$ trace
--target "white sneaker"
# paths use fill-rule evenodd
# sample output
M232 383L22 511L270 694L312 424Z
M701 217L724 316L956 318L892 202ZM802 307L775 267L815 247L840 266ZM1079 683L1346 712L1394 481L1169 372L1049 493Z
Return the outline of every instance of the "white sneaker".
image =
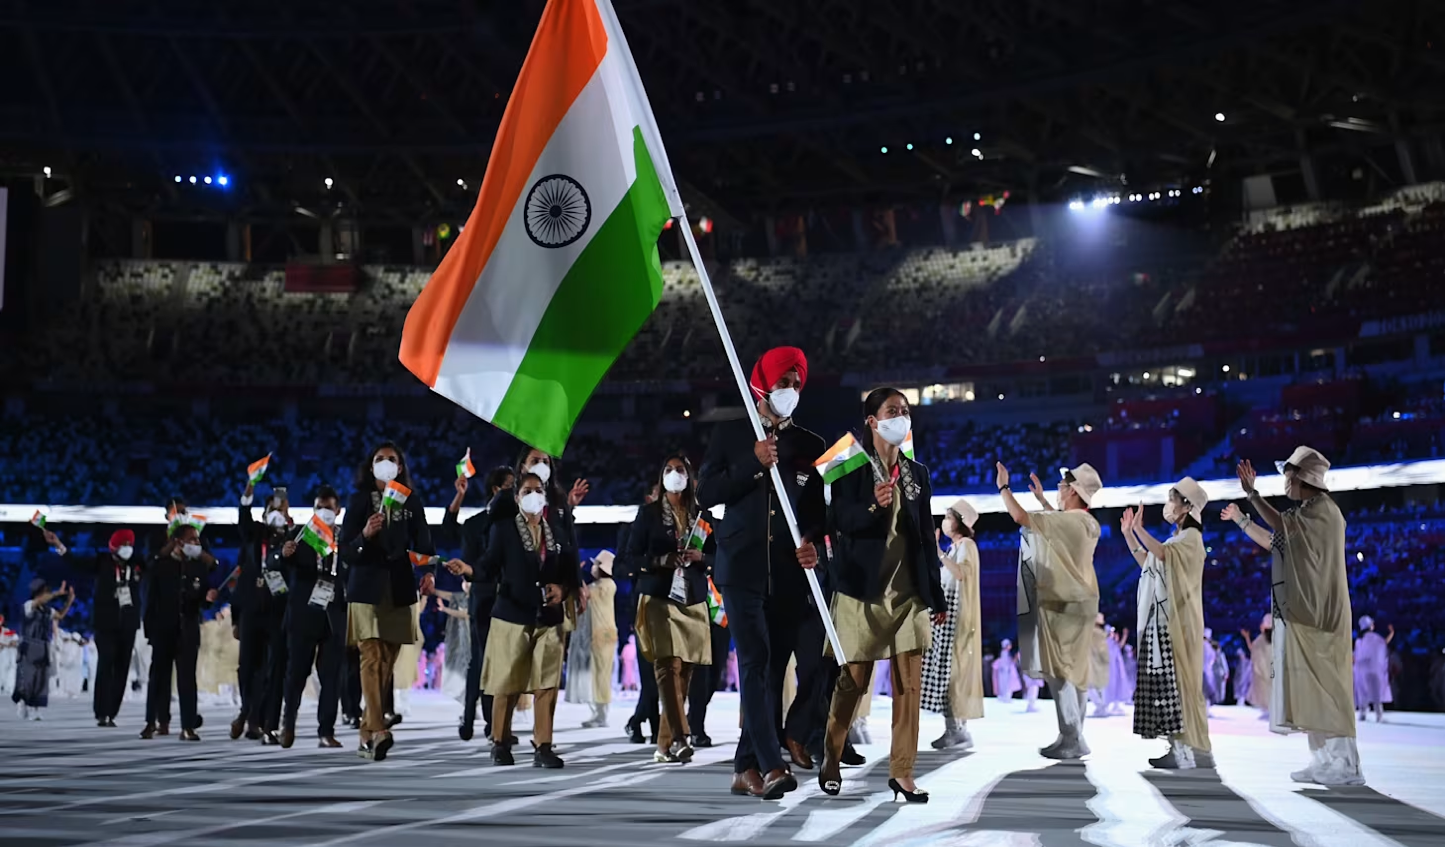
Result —
M1314 779L1317 784L1328 786L1355 786L1364 785L1366 781L1361 773L1332 769L1321 771L1316 769Z
M1298 771L1292 772L1291 777L1292 781L1299 783L1319 784L1318 780L1316 780L1313 767L1312 766Z
M29 715L28 706L23 702L16 702L16 710L17 716L21 721L29 720Z
M30 711L29 721L38 722L42 721L41 709L37 708Z
M1082 758L1090 753L1089 749L1081 742L1065 743L1059 748L1049 748L1040 752L1045 757L1058 760L1074 760Z

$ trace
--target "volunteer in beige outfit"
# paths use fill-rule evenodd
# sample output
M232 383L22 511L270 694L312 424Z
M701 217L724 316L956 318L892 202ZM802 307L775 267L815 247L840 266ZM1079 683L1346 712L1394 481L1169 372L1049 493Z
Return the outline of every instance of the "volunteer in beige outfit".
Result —
M1062 760L1079 758L1090 753L1082 734L1089 677L1093 630L1098 612L1099 591L1093 561L1101 527L1087 509L1103 486L1097 472L1087 462L1065 473L1058 490L1060 512L1049 507L1040 512L1026 512L1011 492L1009 470L1001 463L997 463L997 484L1006 509L1022 530L1019 578L1019 615L1020 667L1025 675L1046 681L1055 703L1060 734L1056 741L1039 752L1045 757ZM1049 506L1035 477L1034 493L1044 505Z
M1268 528L1257 524L1231 503L1223 516L1239 525L1257 544L1272 551L1273 617L1273 670L1270 729L1278 733L1307 732L1311 763L1291 776L1295 781L1328 785L1363 785L1357 746L1352 673L1352 615L1345 558L1345 518L1328 493L1325 476L1330 464L1320 452L1302 445L1281 466L1288 498L1300 504L1280 513L1255 490L1256 474L1248 460L1240 463L1237 475L1250 503Z
M924 658L923 669L922 708L945 716L945 734L931 743L934 749L959 747L966 751L974 746L966 721L983 718L983 673L980 620L979 568L980 558L973 530L979 513L961 497L945 513L939 535L948 534L952 547L945 553L940 549L938 554L944 565L942 583L947 603L947 620L933 628L932 646Z
M608 723L608 707L612 698L612 687L619 640L615 612L616 583L613 578L614 553L603 549L596 558L591 569L593 581L589 587L589 601L584 615L590 622L590 701L593 711L592 718L582 723L584 727L605 727Z
M1193 478L1185 477L1171 489L1162 516L1174 528L1171 536L1161 544L1144 527L1143 510L1126 509L1121 522L1124 538L1142 571L1138 589L1138 679L1134 699L1134 732L1144 738L1169 738L1171 750L1163 756L1149 760L1153 767L1164 769L1214 768L1207 718L1207 704L1203 689L1203 628L1202 581L1206 552L1202 534L1202 517L1209 497Z

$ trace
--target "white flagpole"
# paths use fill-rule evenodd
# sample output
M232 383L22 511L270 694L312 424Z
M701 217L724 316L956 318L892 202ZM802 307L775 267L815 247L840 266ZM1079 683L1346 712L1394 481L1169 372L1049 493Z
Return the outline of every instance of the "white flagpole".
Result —
M701 285L754 431L757 441L766 440L756 401L752 394L747 376L742 368L706 268L700 256L688 219L685 214L679 219L691 259L700 277ZM816 575L812 569L805 569L806 576L835 658L840 665L846 663L843 648ZM775 463L770 469L771 479L796 548L801 547L803 542L792 503L787 496L779 468ZM818 539L816 543L822 546L823 540Z

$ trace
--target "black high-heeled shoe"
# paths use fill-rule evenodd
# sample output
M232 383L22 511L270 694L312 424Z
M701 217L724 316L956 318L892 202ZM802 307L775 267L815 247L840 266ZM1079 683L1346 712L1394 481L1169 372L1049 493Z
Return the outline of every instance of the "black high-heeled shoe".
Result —
M919 790L910 792L902 787L896 779L890 779L888 783L888 788L894 792L895 803L900 795L904 798L907 803L929 803L929 795L927 791Z

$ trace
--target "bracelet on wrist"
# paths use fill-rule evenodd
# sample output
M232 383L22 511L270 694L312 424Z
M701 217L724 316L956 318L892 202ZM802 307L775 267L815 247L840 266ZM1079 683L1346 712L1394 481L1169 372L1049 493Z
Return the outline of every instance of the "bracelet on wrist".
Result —
M1006 484L998 487L998 491L1001 493L1006 490L1011 491L1011 485Z

